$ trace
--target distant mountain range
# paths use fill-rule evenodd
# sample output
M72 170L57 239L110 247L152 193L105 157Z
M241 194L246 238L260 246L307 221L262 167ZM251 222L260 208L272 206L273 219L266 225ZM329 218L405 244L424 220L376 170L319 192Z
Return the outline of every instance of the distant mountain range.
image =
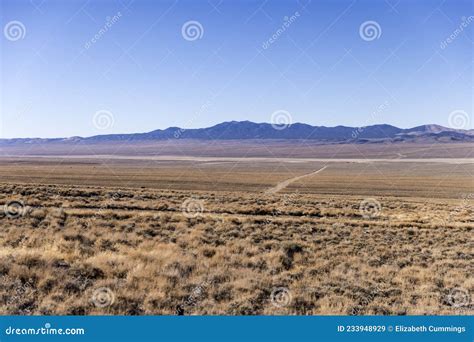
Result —
M292 124L288 126L274 126L268 123L256 123L248 121L232 121L221 123L211 127L195 129L185 129L177 127L172 127L162 130L156 130L146 133L98 135L89 137L77 137L48 139L36 138L0 139L0 146L6 146L10 145L43 143L50 144L58 143L77 144L120 142L128 141L133 142L159 140L184 139L215 140L257 140L261 139L288 140L306 140L319 141L323 143L371 143L394 142L427 142L431 141L450 142L474 142L474 130L466 130L452 129L437 125L425 125L407 129L403 129L385 124L357 127L338 126L334 127L315 126L299 123Z

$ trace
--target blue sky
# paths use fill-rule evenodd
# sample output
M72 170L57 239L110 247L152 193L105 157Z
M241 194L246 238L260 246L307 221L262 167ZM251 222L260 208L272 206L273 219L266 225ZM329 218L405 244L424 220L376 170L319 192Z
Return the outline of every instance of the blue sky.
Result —
M449 127L451 112L463 113L463 128L473 128L473 43L474 11L470 0L445 1L423 0L243 1L144 1L140 0L96 1L2 0L0 14L2 30L1 43L1 134L2 138L84 136L111 133L143 132L173 126L189 128L209 126L223 121L238 120L270 122L275 111L288 112L293 122L330 126L340 125L357 126L385 123L407 128L431 122ZM183 31L183 25L191 21L197 22L197 37ZM96 113L105 114L105 122L99 121Z

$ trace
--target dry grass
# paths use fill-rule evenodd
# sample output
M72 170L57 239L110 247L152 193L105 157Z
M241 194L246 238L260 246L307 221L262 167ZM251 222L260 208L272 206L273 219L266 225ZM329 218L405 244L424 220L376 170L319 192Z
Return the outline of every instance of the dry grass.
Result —
M309 161L298 159L286 162L277 158L254 161L247 159L236 161L220 158L211 161L201 160L162 160L98 158L13 158L0 158L0 181L14 183L81 185L100 187L104 186L109 187L159 189L194 191L222 191L259 194L285 180L314 172L326 166L324 171L291 184L285 191L312 194L333 194L366 196L392 196L459 199L464 194L474 192L473 163L458 164L426 162L391 162L383 161L362 163L355 161L332 162Z
M35 184L12 183L1 183L0 205L17 200L23 205L19 217L9 217L0 211L0 314L224 314L229 315L252 314L474 314L474 307L461 296L473 292L473 211L471 197L462 198L454 191L444 199L387 196L380 192L375 198L381 205L380 211L360 211L360 204L367 196L350 196L338 194L342 189L335 188L334 194L303 193L304 188L298 183L286 194L265 195L259 192L264 186L254 188L255 192L221 191L183 191ZM310 189L320 189L307 180ZM429 190L420 187L421 194Z

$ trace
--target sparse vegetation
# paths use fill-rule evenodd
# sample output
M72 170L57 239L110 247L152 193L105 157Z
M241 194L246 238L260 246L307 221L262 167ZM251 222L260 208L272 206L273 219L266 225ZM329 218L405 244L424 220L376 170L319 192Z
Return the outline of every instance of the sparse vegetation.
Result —
M352 196L345 195L343 186L329 191L330 175L318 174L317 182L310 177L285 188L286 193L263 194L265 187L284 178L282 174L271 175L263 186L255 186L253 191L237 191L238 185L225 185L233 191L163 190L144 188L117 188L107 180L107 187L93 186L53 185L50 173L41 184L22 184L15 182L1 184L0 204L20 203L20 210L0 211L0 314L112 314L138 315L149 314L220 314L231 315L264 314L375 314L394 315L417 314L474 314L473 305L462 297L474 291L472 235L474 218L471 197L461 198L457 189L463 186L450 181L452 192L442 186L444 199L403 197L392 191L390 196L380 180L375 180L376 199L381 205L381 211L371 216L361 211L360 202L368 197L351 188ZM411 185L422 194L429 194L428 179ZM370 179L359 176L360 188L367 192ZM454 301L452 293L461 290L461 306L458 297ZM192 204L187 212L182 203L189 199ZM96 182L102 171L89 173ZM472 183L468 183L465 189L472 194ZM252 176L248 175L237 180L243 183ZM385 183L390 190L390 182L401 181L394 178ZM76 177L71 177L70 184L76 183Z

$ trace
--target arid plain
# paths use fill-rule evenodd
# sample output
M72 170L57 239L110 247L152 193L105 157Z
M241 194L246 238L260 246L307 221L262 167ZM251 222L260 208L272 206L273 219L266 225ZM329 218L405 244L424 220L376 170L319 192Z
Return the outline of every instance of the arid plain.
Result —
M88 146L67 150L48 148L45 154L41 149L3 150L0 160L0 223L0 314L226 314L343 314L356 315L473 314L474 269L473 258L473 196L474 192L472 146L465 144L440 144L433 146L367 145L299 146L281 144L253 147L223 142L203 149L196 143L166 149L162 146L140 146L141 155L134 146L111 148Z

